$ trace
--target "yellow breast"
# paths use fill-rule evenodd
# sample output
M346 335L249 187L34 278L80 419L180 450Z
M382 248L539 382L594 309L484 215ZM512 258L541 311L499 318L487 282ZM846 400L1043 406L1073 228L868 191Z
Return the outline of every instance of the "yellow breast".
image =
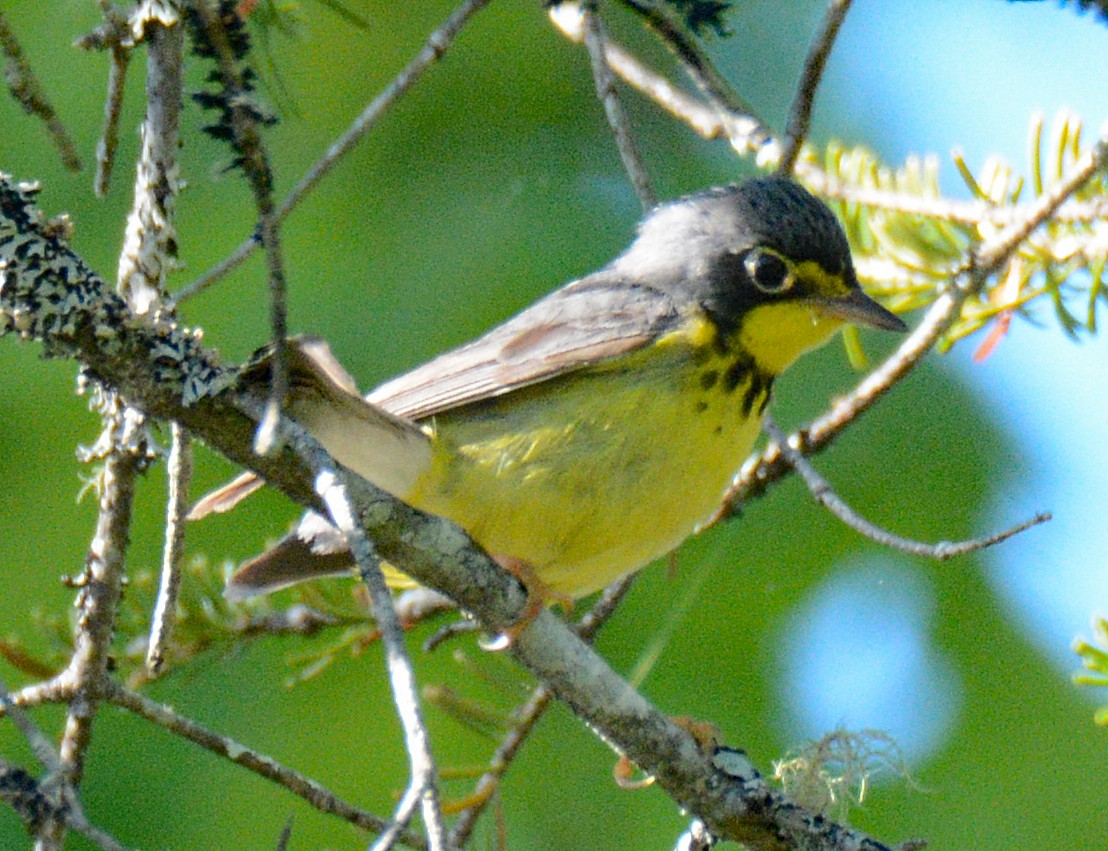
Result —
M435 462L404 499L418 508L453 519L489 552L525 561L551 590L576 597L595 591L677 547L713 511L756 438L772 380L747 356L739 357L714 344L714 327L706 320L696 320L681 331L627 355L507 395L437 416L433 422Z

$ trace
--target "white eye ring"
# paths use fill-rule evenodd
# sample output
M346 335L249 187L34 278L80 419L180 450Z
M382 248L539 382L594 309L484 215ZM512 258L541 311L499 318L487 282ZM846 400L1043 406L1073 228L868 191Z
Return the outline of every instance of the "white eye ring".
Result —
M762 292L773 295L785 292L795 284L795 277L790 263L776 252L763 248L754 248L748 252L743 261L743 266L751 282Z

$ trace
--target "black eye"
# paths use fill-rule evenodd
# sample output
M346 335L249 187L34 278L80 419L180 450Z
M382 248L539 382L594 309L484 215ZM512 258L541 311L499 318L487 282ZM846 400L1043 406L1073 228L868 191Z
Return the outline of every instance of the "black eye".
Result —
M778 294L786 291L794 284L795 278L788 263L774 252L764 249L753 249L746 256L743 262L747 274L756 287L767 294Z

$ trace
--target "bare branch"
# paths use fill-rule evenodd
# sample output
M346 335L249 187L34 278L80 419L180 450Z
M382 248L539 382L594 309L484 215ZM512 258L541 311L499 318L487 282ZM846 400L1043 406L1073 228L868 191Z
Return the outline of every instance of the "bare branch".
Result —
M459 813L452 827L450 837L452 846L458 848L466 844L479 818L493 799L503 777L542 717L555 695L545 686L541 684L534 688L528 699L511 713L512 725L492 756L486 769L475 785L468 799L469 805ZM634 582L635 574L631 574L608 587L590 610L576 625L576 632L583 641L590 642L622 601Z
M282 786L321 812L337 816L367 831L380 832L388 827L386 820L351 805L315 781L230 738L217 733L178 713L170 707L156 702L113 681L103 697L111 703L127 710L169 732L182 737L205 749ZM426 842L418 835L409 831L402 834L402 842L414 848L426 848Z
M64 802L58 803L52 795L26 771L0 758L0 799L9 805L24 822L33 830L47 823L62 823L84 836L103 851L127 851L127 848L101 829L89 824L74 795L63 792Z
M0 712L11 719L16 727L26 740L37 761L49 771L55 774L60 774L61 766L58 755L45 735L29 717L21 706L13 700L8 691L6 684L0 681Z
M104 123L96 151L97 161L93 192L99 197L105 197L109 189L118 142L119 126L127 72L134 43L133 31L125 13L117 6L107 0L99 0L104 19L103 23L92 32L77 40L76 46L89 50L108 50L110 59L104 114Z
M649 175L643 163L641 153L618 95L605 53L606 36L603 23L595 9L586 7L583 11L583 41L588 52L598 98L602 104L625 170L644 210L648 210L655 206L658 200Z
M1006 530L986 537L956 542L943 541L933 544L911 540L892 533L872 523L857 513L836 493L831 485L795 447L767 413L763 421L763 431L779 446L784 457L803 479L814 499L845 524L867 538L901 552L942 561L991 547L1052 518L1049 513L1039 513L1032 518Z
M753 110L738 94L681 24L675 22L664 8L647 0L618 0L625 6L641 17L644 22L676 57L689 77L721 111L747 114L753 118Z
M106 851L126 851L125 847L105 832L90 824L84 814L74 788L65 782L60 759L47 738L21 707L9 697L5 683L0 682L0 714L11 718L30 746L36 760L50 772L47 780L41 785L20 769L0 759L0 798L7 802L34 830L49 822L62 823L75 830ZM46 787L56 787L55 794Z
M839 30L851 5L852 0L831 0L823 20L822 27L809 49L790 109L777 170L778 174L787 175L792 172L804 141L808 134L816 93Z
M147 651L147 668L152 675L160 674L165 661L167 645L176 621L176 611L184 553L184 532L189 503L188 490L192 472L192 456L191 439L186 429L175 422L171 427L172 443L167 464L168 492L164 547L158 595L152 618L150 635Z
M397 805L391 822L386 829L382 831L370 847L370 851L390 851L396 844L402 831L406 828L422 799L422 790L417 780L413 777Z
M176 268L177 238L174 222L176 201L180 188L178 160L180 111L182 103L183 32L180 21L134 20L133 27L144 33L148 49L146 88L146 116L141 128L142 147L136 167L133 204L129 215L118 271L118 290L140 314L157 309L165 303L165 282L168 274Z
M121 591L132 512L135 478L139 470L138 456L128 451L140 437L142 420L120 406L116 397L109 395L104 398L105 434L112 449L108 451L101 474L101 499L96 531L91 544L85 570L79 581L81 590L76 603L79 614L72 658L62 678L71 682L71 696L59 753L61 783L77 789L83 775L86 753L91 741L93 721L107 681L112 637ZM36 849L60 848L64 842L64 820L48 820L37 835Z
M379 95L371 102L349 128L312 167L276 210L275 219L279 224L303 198L376 123L385 112L418 81L426 70L443 56L461 30L474 14L486 6L491 0L465 0L438 29L431 33L422 49ZM222 262L176 293L176 301L182 301L199 293L234 269L248 258L259 245L258 238L252 235Z
M422 715L414 671L405 646L403 630L389 589L371 542L357 520L346 496L348 483L342 474L323 469L316 477L316 490L327 507L333 521L344 535L363 581L369 592L374 616L385 648L386 662L395 701L404 732L411 773L409 787L390 827L373 847L377 851L385 851L392 846L395 838L406 825L416 805L421 805L431 851L439 851L449 847L437 792L438 775L430 745L429 734Z
M126 76L131 53L122 47L112 47L110 54L110 63L104 111L104 124L96 150L96 160L97 164L94 180L94 192L99 197L105 197L108 193L118 145L119 125L125 90Z
M73 142L34 74L26 59L21 46L4 15L0 12L0 52L4 57L4 76L10 93L23 107L26 112L39 118L44 124L61 157L64 166L71 171L80 171L82 164Z

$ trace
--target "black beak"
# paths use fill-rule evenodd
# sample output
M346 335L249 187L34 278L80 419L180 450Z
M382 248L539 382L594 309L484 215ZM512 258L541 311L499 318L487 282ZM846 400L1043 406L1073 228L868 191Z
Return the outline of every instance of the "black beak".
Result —
M902 332L908 329L901 319L868 296L859 288L852 288L846 296L833 298L811 297L805 301L821 314L848 322L877 329Z

